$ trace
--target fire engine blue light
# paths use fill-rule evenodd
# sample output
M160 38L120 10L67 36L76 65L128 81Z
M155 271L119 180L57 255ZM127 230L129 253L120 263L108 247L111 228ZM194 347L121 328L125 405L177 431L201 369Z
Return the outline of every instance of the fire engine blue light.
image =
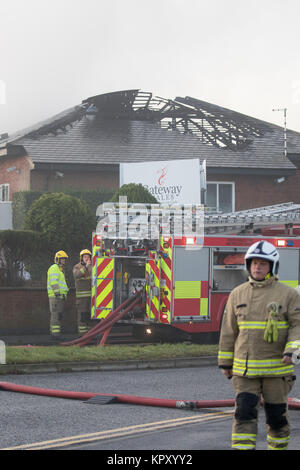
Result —
M292 240L287 240L287 246L294 246L294 241Z

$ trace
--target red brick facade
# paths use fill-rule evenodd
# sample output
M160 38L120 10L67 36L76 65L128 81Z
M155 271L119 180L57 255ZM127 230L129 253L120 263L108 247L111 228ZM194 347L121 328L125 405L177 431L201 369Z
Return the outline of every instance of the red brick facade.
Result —
M222 175L210 176L208 171L208 176L207 180L216 182L221 181L231 182L235 183L235 209L236 211L259 207L287 202L300 203L300 170L297 170L295 176L286 176L284 182L280 183L276 181L277 177L273 176L257 175Z
M33 167L33 165L30 158L26 156L0 156L0 184L9 184L9 199L11 202L13 193L20 191L30 190L30 172Z
M82 171L63 170L59 172L52 170L36 170L29 157L25 156L0 156L0 184L10 184L9 198L11 202L14 191L15 192L27 190L48 191L62 191L66 189L84 189L88 190L99 189L103 189L114 190L118 188L119 182L119 175L117 171L109 170L111 171L88 171L83 164ZM208 182L212 181L216 182L220 181L233 182L235 185L235 210L240 210L293 201L291 202L300 203L300 170L297 170L295 176L286 176L284 182L278 183L275 176L257 175L210 175L208 168Z
M38 288L0 288L0 328L2 335L22 335L49 334L50 317L48 297L46 289ZM75 301L75 290L71 289L66 302L65 309L65 313L62 326L65 333L76 333L77 329L76 304Z
M105 189L110 190L112 189L117 190L119 183L119 177L118 173L111 171L103 171L99 170L93 172L84 170L84 164L82 171L77 171L63 170L58 172L51 170L52 171L32 170L30 177L30 189L37 191L62 191L66 189L89 190L94 190Z

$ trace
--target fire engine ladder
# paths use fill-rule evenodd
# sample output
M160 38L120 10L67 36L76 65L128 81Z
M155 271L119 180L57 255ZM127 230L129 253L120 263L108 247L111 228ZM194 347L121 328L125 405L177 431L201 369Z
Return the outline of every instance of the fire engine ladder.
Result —
M300 224L300 204L296 204L292 202L279 204L235 212L220 214L204 214L204 230L205 234L225 233L227 234L252 233L264 227L279 225L284 225L287 231L291 232L293 225Z

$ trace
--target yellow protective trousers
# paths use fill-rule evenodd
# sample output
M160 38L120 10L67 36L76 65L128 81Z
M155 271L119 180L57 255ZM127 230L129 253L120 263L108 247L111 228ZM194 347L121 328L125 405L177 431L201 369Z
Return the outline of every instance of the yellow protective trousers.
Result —
M90 296L88 297L84 297L78 298L76 299L77 319L77 323L78 333L81 335L85 333L89 330L89 321L91 317L91 298Z
M62 298L54 298L50 297L49 299L50 317L50 334L53 336L59 336L61 333L62 326L62 322L64 310L64 306L65 300Z
M267 435L267 444L269 450L282 450L287 449L290 436L290 429L288 413L288 394L292 388L295 377L291 375L282 377L264 377L250 378L238 376L233 376L232 380L236 396L235 401L235 411L232 432L232 448L242 450L256 450L256 443L258 419L258 412L262 397L266 417Z

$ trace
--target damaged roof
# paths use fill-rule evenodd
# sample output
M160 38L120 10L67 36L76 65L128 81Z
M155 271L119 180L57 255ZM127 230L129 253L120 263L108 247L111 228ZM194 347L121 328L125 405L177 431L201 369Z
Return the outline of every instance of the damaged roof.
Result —
M34 163L111 164L160 160L169 160L199 158L201 161L206 160L208 168L265 169L295 170L295 166L284 154L284 133L283 128L225 108L189 97L177 97L173 100L153 96L152 93L144 92L135 89L109 93L88 98L80 104L36 125L19 132L0 141L0 146L22 145ZM300 153L300 133L288 130L287 135L288 152L294 154Z

